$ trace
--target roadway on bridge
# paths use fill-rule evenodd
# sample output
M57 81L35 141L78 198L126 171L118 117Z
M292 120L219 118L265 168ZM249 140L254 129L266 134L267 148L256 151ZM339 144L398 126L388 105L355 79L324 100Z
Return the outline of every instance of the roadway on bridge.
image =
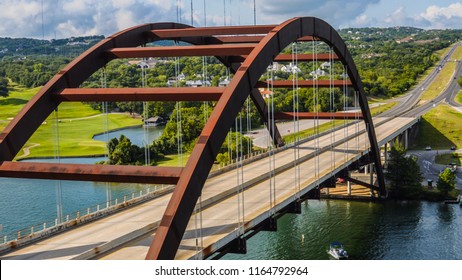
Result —
M131 240L127 245L119 248L103 258L110 259L144 259L154 232L171 195L166 195L110 216L68 231L7 254L1 259L57 259L92 258L98 252ZM236 195L237 171L233 170L206 180L202 196L202 217L203 239L199 239L207 251L213 251L235 238L239 234L270 216L269 201L269 158L244 165L244 184L252 187L247 188L244 195L245 227L238 230L238 200ZM349 125L347 129L341 129L300 145L300 158L308 159L300 166L301 172L300 182L302 194L316 186L316 178L320 182L348 164L368 149L364 132L359 137L343 141L364 129L363 123ZM294 182L294 148L289 148L277 154L276 163L277 174L276 179L277 208L272 210L276 211L295 200L298 189ZM416 119L410 118L398 118L392 119L374 118L379 145L400 133ZM196 247L196 222L200 226L200 218L196 219L193 215L177 255L181 259L194 258L199 251ZM315 150L321 151L319 157L312 157ZM329 148L335 142L334 149Z

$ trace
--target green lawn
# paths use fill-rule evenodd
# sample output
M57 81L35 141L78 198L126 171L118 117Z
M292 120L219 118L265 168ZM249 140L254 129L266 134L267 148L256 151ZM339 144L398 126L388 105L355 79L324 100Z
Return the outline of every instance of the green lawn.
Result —
M2 131L7 125L17 114L21 109L32 97L35 93L39 91L40 88L27 89L13 84L14 85L9 88L10 92L8 97L0 97L0 131Z
M60 156L88 156L105 154L106 150L104 142L92 140L92 137L96 134L106 131L106 115L98 115L90 118L76 119L63 119L58 123L59 135L59 139L56 135L54 127L56 123L51 117L39 128L29 140L25 147L30 147L30 154L26 157L49 157L54 155L54 147L59 140ZM108 119L108 124L109 130L130 126L141 125L141 121L137 119L133 119L124 114L109 114ZM17 156L24 157L24 150Z
M105 143L92 140L93 135L106 131L106 116L101 114L99 111L92 109L89 105L77 102L61 103L58 109L58 113L60 121L59 126L60 156L85 156L105 153ZM5 98L0 97L0 131L4 129L7 125L40 88L27 89L12 83L9 96ZM53 131L54 117L53 113L34 134L25 146L30 148L30 154L25 157L50 157L54 156L54 146L56 137ZM109 122L109 129L118 129L129 126L140 125L142 124L140 120L134 119L127 114L109 114L108 118ZM17 158L24 158L24 150L19 153Z
M384 104L370 109L371 116L375 116L388 110L395 106L398 103L396 102L391 102Z
M446 64L437 76L434 81L425 91L421 97L421 104L433 99L439 95L444 89L448 84L454 72L457 64L451 61L446 63ZM451 60L458 59L458 60L462 59L462 46L459 46L454 52L451 57Z
M459 91L459 92L455 99L456 102L462 105L462 91Z
M185 166L190 156L190 153L188 152L184 152L182 156L182 164L179 165L179 158L178 154L165 155L165 158L161 160L160 159L157 163L158 166L168 166L172 167L181 166Z
M462 147L462 113L459 112L453 109L449 106L444 104L436 107L422 117L419 129L419 134L412 148L417 149L423 149L427 146L430 146L434 149L449 149L451 146Z

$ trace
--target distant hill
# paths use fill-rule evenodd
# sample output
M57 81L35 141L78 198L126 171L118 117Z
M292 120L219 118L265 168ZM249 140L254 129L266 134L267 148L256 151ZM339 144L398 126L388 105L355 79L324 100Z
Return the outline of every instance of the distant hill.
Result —
M85 37L74 37L63 39L42 40L27 38L0 38L0 58L8 56L15 57L21 57L33 55L47 55L58 56L73 57L78 55L104 38L104 36L87 36Z

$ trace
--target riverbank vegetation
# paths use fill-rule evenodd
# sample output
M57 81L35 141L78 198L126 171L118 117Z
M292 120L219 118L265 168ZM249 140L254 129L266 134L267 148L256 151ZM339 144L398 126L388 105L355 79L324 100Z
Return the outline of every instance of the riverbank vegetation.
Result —
M384 176L387 180L389 188L389 197L403 199L416 199L420 198L423 189L421 184L423 177L415 158L406 156L406 150L403 145L396 141L395 141L392 146L389 153L389 161L387 167L387 171Z
M396 199L417 200L440 201L444 200L448 198L453 199L457 198L459 191L455 189L455 174L447 167L440 175L437 183L436 184L436 189L432 187L422 185L423 177L415 157L406 155L406 150L402 144L395 140L390 150L389 159L385 176L387 183L389 197Z

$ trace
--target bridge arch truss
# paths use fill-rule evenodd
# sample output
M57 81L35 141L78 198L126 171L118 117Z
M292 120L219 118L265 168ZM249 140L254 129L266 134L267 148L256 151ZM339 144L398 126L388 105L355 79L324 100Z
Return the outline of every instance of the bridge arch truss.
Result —
M352 57L340 36L329 24L320 19L312 17L302 17L288 20L279 25L196 28L178 23L158 23L141 25L125 30L105 39L81 55L53 77L30 101L0 135L0 176L28 178L169 184L176 184L171 200L166 209L146 258L151 259L173 259L186 229L187 224L197 202L204 184L225 138L246 99L250 96L264 121L268 123L267 105L258 89L259 80L272 62L287 59L281 52L294 41L322 41L332 48L336 57L346 67L350 86L357 92L363 120L366 126L370 147L369 154L375 165L381 195L385 194L384 180L380 160L380 154L371 117L362 83ZM216 101L214 109L199 137L190 157L185 167L161 167L34 163L13 162L14 158L32 135L61 102L67 101ZM112 60L117 58L164 57L179 57L184 56L214 56L233 72L234 77L226 88L146 88L94 89L79 88L85 80ZM159 40L173 40L191 44L186 46L152 47L138 47ZM276 127L271 132L275 146L285 145Z

